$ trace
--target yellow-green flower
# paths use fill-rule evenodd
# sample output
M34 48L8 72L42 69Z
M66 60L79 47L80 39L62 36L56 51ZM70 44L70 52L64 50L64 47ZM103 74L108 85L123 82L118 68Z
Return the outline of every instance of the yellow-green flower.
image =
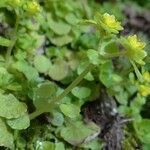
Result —
M119 31L123 30L123 27L122 27L120 22L117 21L114 15L111 15L107 13L102 14L98 13L95 15L95 20L93 21L94 20L90 21L92 20L88 21L92 24L96 25L99 30L104 33L104 32L108 34L115 34L119 33Z
M13 0L13 3L17 5L19 5L21 2L21 0Z
M122 28L121 23L117 21L114 15L109 15L108 13L104 13L106 14L103 14L102 18L103 16L103 22L105 26L109 29L111 29L109 30L113 33L118 33L118 31L123 30L123 26Z
M142 96L146 96L150 95L150 85L140 85L139 90L139 91Z
M136 48L136 50L140 49L140 50L144 49L146 44L138 39L137 35L132 35L134 36L129 36L127 39L129 43L131 48L135 50Z
M13 7L17 7L21 5L21 0L9 0L8 2L8 6L9 5Z
M146 44L138 39L136 35L131 35L133 36L128 36L128 37L122 40L122 43L123 45L126 49L126 55L129 59L134 61L142 65L145 64L143 60L147 55L147 54L144 50Z
M26 9L28 13L32 15L35 14L40 11L40 5L35 1L30 1L32 2L28 2L27 5Z
M146 82L150 82L150 73L148 71L143 73L143 77Z

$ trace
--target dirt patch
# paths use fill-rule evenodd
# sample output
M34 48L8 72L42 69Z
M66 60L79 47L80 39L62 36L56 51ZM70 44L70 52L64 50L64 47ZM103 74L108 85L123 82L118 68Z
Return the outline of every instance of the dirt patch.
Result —
M115 100L111 97L106 94L106 92L102 92L100 96L97 100L84 105L82 110L86 121L90 121L89 120L94 122L101 127L101 131L102 130L99 136L104 142L105 144L103 149L106 150L121 150L122 148L122 142L124 138L124 127L123 129L124 124L122 123L124 119L120 115L117 111L117 106Z
M133 33L137 33L141 32L148 36L149 38L150 36L150 11L148 10L138 11L133 8L133 6L131 6L127 5L124 9L123 12L124 14L127 18L124 24L124 28L125 30L121 33L125 35L126 35L132 32Z

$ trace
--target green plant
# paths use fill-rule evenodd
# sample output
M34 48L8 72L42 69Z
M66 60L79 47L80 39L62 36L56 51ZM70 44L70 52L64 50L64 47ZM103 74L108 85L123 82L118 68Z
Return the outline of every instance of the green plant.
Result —
M125 37L120 36L119 33L123 28L113 15L97 13L93 19L95 4L92 0L91 5L91 9L86 1L76 1L70 0L60 2L49 0L42 2L19 0L5 0L0 3L0 22L4 23L9 27L4 36L0 36L0 43L2 51L0 58L0 138L0 145L12 149L49 149L55 150L72 149L73 145L81 149L90 149L97 150L102 146L102 142L96 137L100 132L100 128L95 123L91 122L84 123L80 113L82 105L90 99L93 100L99 96L99 92L104 86L109 94L115 97L119 104L118 111L124 115L133 118L133 126L138 139L143 143L150 144L148 138L143 136L144 129L148 130L149 120L142 119L140 112L141 108L145 104L146 98L149 94L150 83L149 79L150 77L149 70L145 67L148 60L147 52L144 51L145 43L140 41L136 35ZM44 113L48 113L49 125L44 124L40 126L40 122L35 118ZM128 107L128 99L136 94ZM69 144L63 144L64 140ZM141 128L140 124L144 124Z

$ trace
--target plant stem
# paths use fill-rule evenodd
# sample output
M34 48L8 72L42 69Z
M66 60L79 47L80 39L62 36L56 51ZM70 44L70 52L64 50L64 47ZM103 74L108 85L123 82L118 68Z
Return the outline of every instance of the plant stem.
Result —
M17 38L17 36L16 36L19 24L19 18L17 14L16 18L16 22L15 25L14 30L11 41L12 41L11 45L9 46L6 54L6 66L7 68L10 62L10 56L13 48L16 42Z
M52 108L50 104L52 103L52 106L62 99L77 85L80 83L80 82L88 72L92 69L93 65L91 64L89 64L85 69L72 83L59 95L51 99L54 99L50 102L48 107L49 107L49 111L46 110L48 110L47 108L45 109L37 110L34 112L30 114L30 120L34 119L35 118L45 112L49 112L50 110L51 109L55 107L53 107Z
M108 58L116 57L123 56L126 54L126 51L122 51L120 52L109 54L105 54L104 56Z
M91 64L89 64L86 68L73 82L59 95L53 98L53 101L52 99L51 103L55 103L59 101L65 97L75 86L79 84L79 83L84 77L91 69L93 65Z
M36 110L36 111L30 114L29 116L30 120L34 119L35 118L45 112L41 110Z
M136 75L141 83L145 82L144 81L143 77L135 63L131 60L130 61L135 71Z
M82 0L79 2L81 2L83 9L87 18L90 19L90 15L92 15L88 12L90 12L89 9L88 5L87 4L87 0Z

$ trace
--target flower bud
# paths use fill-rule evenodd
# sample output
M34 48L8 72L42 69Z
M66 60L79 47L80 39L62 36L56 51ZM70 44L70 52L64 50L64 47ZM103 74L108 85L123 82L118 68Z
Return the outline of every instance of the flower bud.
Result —
M106 14L102 14L104 15L102 16L104 25L109 29L111 29L109 30L113 33L117 33L121 30L123 30L123 27L122 27L120 22L117 21L114 15L109 15L108 13L104 13Z
M150 95L150 86L148 85L140 85L139 91L142 96L146 96Z
M133 36L129 36L126 38L122 38L121 44L125 47L126 51L126 55L129 59L134 61L139 64L143 65L146 63L142 60L147 56L147 54L144 50L145 46L145 43L139 40L136 35L131 35Z
M25 7L26 11L31 15L33 15L39 12L40 10L40 5L35 1L31 1L33 2L27 2L26 6Z

